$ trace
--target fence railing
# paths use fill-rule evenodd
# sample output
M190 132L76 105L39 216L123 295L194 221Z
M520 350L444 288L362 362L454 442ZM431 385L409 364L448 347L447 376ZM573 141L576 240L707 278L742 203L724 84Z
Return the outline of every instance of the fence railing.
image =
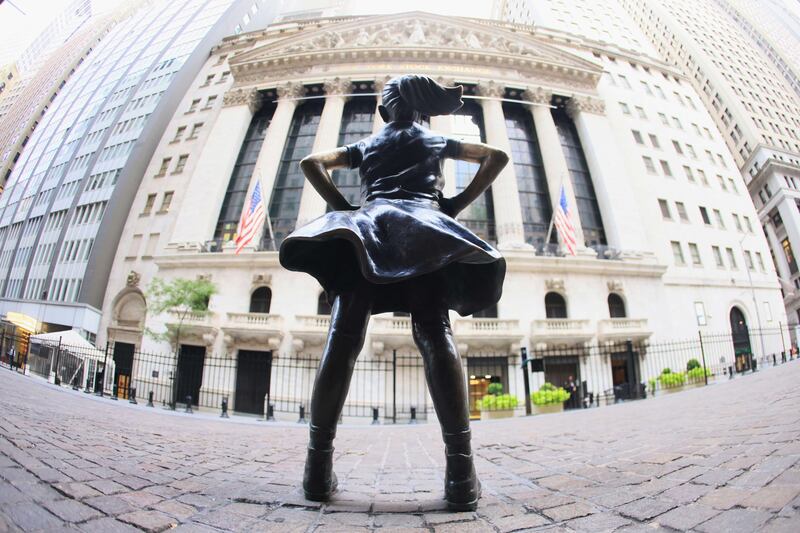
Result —
M699 334L696 338L672 341L608 341L597 344L558 345L536 342L534 323L531 349L519 354L499 350L479 352L471 350L461 356L467 382L471 415L478 418L493 409L521 415L553 395L533 394L549 383L568 392L570 397L557 405L566 409L598 407L622 401L643 399L731 378L798 358L787 327L757 330L736 334ZM310 416L310 401L320 357L318 352L279 355L271 350L233 350L225 354L209 353L205 346L182 345L178 353L147 353L121 341L98 348L40 341L3 334L0 338L0 363L16 371L36 375L60 384L121 400L183 410L201 409L288 420L304 420ZM417 351L409 349L362 355L355 364L350 388L342 418L394 422L422 420L435 416L425 377L423 360ZM482 335L517 330L517 322L488 319L478 329ZM269 327L273 322L241 313L228 318L255 326ZM406 330L407 317L387 318L384 330ZM328 325L316 317L305 317L321 330Z

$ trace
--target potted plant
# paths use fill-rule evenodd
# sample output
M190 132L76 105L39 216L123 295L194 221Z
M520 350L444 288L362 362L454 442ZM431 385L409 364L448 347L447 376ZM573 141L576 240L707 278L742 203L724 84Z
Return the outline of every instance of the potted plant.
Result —
M510 394L502 394L503 386L499 383L491 383L486 391L489 393L477 402L477 406L481 413L481 419L483 420L512 417L515 409L518 403L517 397Z
M689 383L698 384L703 384L706 377L713 378L714 374L707 368L699 366L697 366L687 370L686 375Z
M672 372L670 368L664 368L661 374L657 378L661 389L665 390L667 392L674 392L682 388L686 381L686 374L679 372Z
M563 411L563 403L570 398L570 393L566 391L563 387L556 387L549 382L545 382L538 391L531 393L531 399L534 405L534 410L536 414L543 414Z

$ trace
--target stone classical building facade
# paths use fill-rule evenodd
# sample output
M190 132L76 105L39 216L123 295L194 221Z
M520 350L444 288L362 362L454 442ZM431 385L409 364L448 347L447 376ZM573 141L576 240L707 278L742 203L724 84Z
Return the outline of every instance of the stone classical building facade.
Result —
M189 316L182 329L185 346L200 352L207 365L257 352L272 360L319 356L329 326L326 305L315 279L280 268L276 247L291 229L325 213L327 207L303 177L297 163L310 152L331 149L375 132L383 125L376 112L382 83L398 74L418 73L465 86L465 106L452 116L430 118L432 130L464 139L481 139L510 153L512 161L486 194L459 218L476 233L497 244L509 262L504 294L497 307L470 317L453 317L455 335L468 370L487 358L504 374L518 373L520 347L533 353L556 345L572 351L569 362L579 374L586 345L696 337L700 331L729 332L734 314L756 328L754 301L771 310L770 328L785 320L778 284L756 213L725 143L692 88L676 70L659 61L574 42L567 36L513 24L413 13L368 17L345 17L273 24L265 30L228 37L215 48L174 115L147 168L120 240L103 306L100 338L143 351L169 351L169 345L143 333L176 324L174 315L147 315L147 286L155 276L166 279L206 277L219 286L206 315ZM362 359L385 360L395 350L414 352L408 316L373 316ZM259 180L270 217L261 237L237 255L232 241L243 206ZM564 256L555 237L546 243L549 223L563 184L580 245L577 256ZM447 162L445 194L452 195L468 184L476 165ZM333 178L351 200L359 201L359 180L355 171L335 171ZM589 386L602 391L616 384L608 359ZM654 373L643 354L637 360L644 381Z

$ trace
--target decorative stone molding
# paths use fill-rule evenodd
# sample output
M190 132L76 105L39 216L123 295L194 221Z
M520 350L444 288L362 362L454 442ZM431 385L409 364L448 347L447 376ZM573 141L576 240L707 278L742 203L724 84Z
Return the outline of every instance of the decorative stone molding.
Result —
M455 79L451 77L439 76L437 78L436 76L436 81L440 84L447 87L452 87L456 85Z
M210 274L198 274L197 276L197 280L200 281L206 281L210 282L212 279L212 275Z
M534 88L529 88L524 91L522 95L524 99L533 103L546 105L550 105L553 94L552 91L549 91L540 87Z
M333 79L324 81L323 86L326 95L329 96L349 94L352 90L352 82L350 79L337 77Z
M254 286L259 285L263 285L271 283L271 274L254 274L252 278L252 283Z
M565 289L565 285L563 279L557 279L545 279L545 283L547 290L564 291Z
M592 114L605 115L605 104L601 99L592 97L574 96L568 100L566 107L566 111L571 118L575 119L577 114L581 112L591 113Z
M608 280L607 285L609 292L613 292L620 293L624 292L624 290L622 282L618 281L609 281Z
M252 113L256 112L263 102L263 99L259 91L254 88L245 89L243 88L237 88L227 91L223 96L223 107L232 107L236 106L247 105Z
M505 87L502 85L494 81L487 81L485 82L480 82L477 87L477 93L481 96L492 98L503 98L505 94Z
M379 100L382 93L383 89L386 83L391 80L394 76L389 75L385 75L376 79L374 82L374 87L375 91L379 96Z
M302 98L305 94L305 88L302 84L298 83L286 83L285 85L279 86L276 89L277 94L279 99L293 99Z
M138 287L141 278L139 274L134 271L130 271L127 277L126 282L126 287Z

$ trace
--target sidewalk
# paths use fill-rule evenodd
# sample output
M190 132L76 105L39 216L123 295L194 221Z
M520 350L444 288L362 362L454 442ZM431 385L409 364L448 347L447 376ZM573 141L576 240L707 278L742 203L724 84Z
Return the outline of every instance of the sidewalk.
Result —
M300 424L259 422L251 419L223 419L209 414L186 415L94 397L0 370L0 530L160 531L177 526L176 531L362 531L367 530L404 531L651 531L654 526L703 531L799 531L800 525L800 365L797 361L727 382L643 401L553 415L474 423L476 465L485 491L477 513L447 513L442 500L443 448L436 424L385 426L344 426L338 430L336 468L342 490L332 503L320 506L304 500L299 491L307 429Z

